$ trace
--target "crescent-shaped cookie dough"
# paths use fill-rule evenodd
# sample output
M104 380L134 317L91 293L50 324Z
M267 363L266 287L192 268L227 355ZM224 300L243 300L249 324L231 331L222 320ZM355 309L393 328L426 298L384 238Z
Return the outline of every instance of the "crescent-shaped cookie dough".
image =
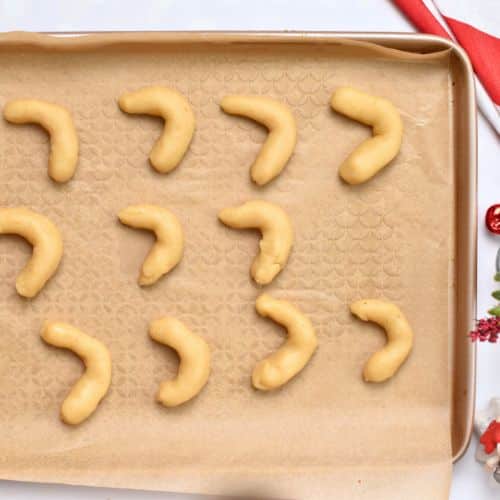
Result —
M172 317L165 317L150 323L149 332L152 339L174 349L178 354L180 361L177 377L172 380L163 381L160 385L156 398L158 402L167 407L177 406L195 397L207 383L210 372L210 363L211 355L209 346L202 338L192 332L180 321Z
M88 418L96 409L98 405L107 392L111 382L111 359L108 349L101 342L69 324L61 322L45 322L41 334L42 339L47 343L53 346L70 350L80 357L85 365L85 372L72 388L62 404L60 412L61 419L67 424L76 425Z
M403 131L403 124L398 110L389 100L370 95L349 87L343 87L336 90L332 96L331 105L334 110L352 119L372 127L373 136L360 144L347 158L341 165L339 171L340 176L349 184L360 184L368 180L395 158L399 151L401 146Z
M0 234L15 234L21 236L33 246L32 256L16 279L16 290L22 296L29 298L35 297L56 271L63 254L63 241L60 233L56 226L46 217L29 209L22 207L16 208L0 208Z
M372 321L384 328L387 336L387 342L385 347L373 354L366 363L363 370L363 377L366 382L382 382L392 377L408 357L413 345L413 332L407 320L399 308L395 305L389 302L373 299L367 299L352 303L350 307L351 312L363 321Z
M223 98L220 104L223 110L227 113L251 118L265 126L270 131L267 138L251 168L251 177L255 183L261 186L266 184L280 174L293 153L297 140L297 134L295 118L289 108L284 104L276 100L267 97L259 96L231 95Z
M259 315L270 318L285 327L288 331L288 337L286 341L277 351L258 363L255 368L252 375L252 382L255 388L265 391L273 390L285 384L303 369L317 348L317 337L311 321L301 312L288 301L275 299L267 294L262 294L257 298L256 309Z
M138 281L141 286L153 285L160 277L166 274L178 264L182 258L184 245L184 239L182 227L178 219L172 212L165 208L159 206L142 204L128 207L120 212L118 216L121 222L126 225L136 228L149 230L154 232L156 237L156 241L143 263Z
M188 100L180 93L173 89L157 86L141 88L140 90L123 94L119 99L118 103L122 111L133 114L145 114L162 117L165 121L164 130L152 149L149 157L151 165L160 173L167 173L178 166L186 152L192 139L195 128L195 118Z
M18 124L35 123L41 126L50 134L51 148L49 159L48 174L55 181L61 183L69 181L74 175L78 161L79 145L77 133L70 112L65 108L59 105L41 100L27 99L9 101L4 108L3 114L5 119L12 123Z
M260 251L255 258L250 269L250 273L258 285L266 285L271 282L280 271L284 268L292 249L294 236L292 224L286 212L276 204L261 200L251 200L237 207L224 208L219 213L219 219L227 226L237 229L257 229L263 234L259 244Z

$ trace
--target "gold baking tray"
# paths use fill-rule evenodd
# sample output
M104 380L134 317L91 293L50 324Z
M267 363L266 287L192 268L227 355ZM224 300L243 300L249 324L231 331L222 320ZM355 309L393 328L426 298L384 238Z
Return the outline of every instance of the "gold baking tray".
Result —
M298 52L310 50L311 46L323 47L346 45L348 51L359 43L361 51L364 42L374 43L390 49L402 50L419 54L435 53L439 51L448 51L450 53L449 75L452 81L452 103L449 117L450 130L453 136L450 142L453 145L453 150L448 153L453 162L454 176L454 192L450 195L455 208L454 227L450 232L455 240L449 246L455 250L451 259L451 277L449 284L451 299L448 307L448 319L449 342L450 355L446 362L450 364L447 367L452 376L451 439L453 459L456 460L466 451L472 431L474 392L475 391L475 348L468 339L467 334L474 322L476 301L476 109L472 68L464 52L450 41L429 35L403 34L403 33L355 33L356 32L324 33L324 32L302 33L302 32L165 32L99 34L88 37L86 33L60 33L51 37L22 33L3 34L0 38L0 53L18 53L22 59L24 57L32 58L36 62L36 57L31 55L37 52L58 53L75 52L75 61L83 47L89 52L105 49L112 50L118 46L123 52L123 66L117 67L118 77L123 78L123 88L126 89L140 81L141 75L133 75L129 82L127 79L127 67L126 51L132 48L136 53L141 53L141 57L156 57L161 62L161 46L168 47L170 51L173 46L181 49L175 59L188 75L191 68L182 66L183 47L193 45L201 47L207 55L207 64L212 64L210 59L210 47L220 47L221 45L230 47L250 47L254 54L262 54L263 56L272 52L273 47L286 46L288 60L292 60L292 47L296 47ZM104 203L102 207L99 204L109 194L109 190L102 190L109 180L104 157L95 151L107 151L112 155L123 146L113 143L113 134L107 135L108 130L96 130L95 135L99 133L107 138L100 138L101 141L94 151L87 140L92 134L83 137L82 143L89 153L82 159L80 167L84 173L86 167L89 170L95 169L96 193L92 193L91 185L83 174L79 177L78 172L75 180L59 190L59 194L47 194L47 200L57 202L64 200L61 207L55 205L56 216L64 223L65 203L80 203L83 206L90 201L96 209L101 208L106 215L112 217L120 203L129 203L128 199L114 200L107 205ZM134 487L129 481L108 477L106 466L111 466L107 462L102 470L102 478L94 469L99 470L100 461L91 464L85 450L92 446L104 454L109 451L110 443L90 443L84 426L75 431L75 448L81 449L85 454L79 460L80 471L72 470L71 467L59 471L58 475L37 475L37 464L15 456L22 465L15 470L9 470L5 477L11 478L55 481L58 476L62 482ZM103 119L107 119L117 133L126 134L123 118L116 109L113 102L110 106L110 91L118 92L117 88L112 87L116 82L110 83L102 75L97 75L96 85L81 90L84 99L92 104L88 109L79 110L80 115L99 128L99 120L95 118L100 112L98 109L102 105ZM148 314L158 314L163 297L170 297L169 293L178 293L167 287L177 285L179 287L179 295L188 297L187 291L182 288L181 273L184 272L191 284L195 283L195 273L190 273L188 264L185 263L183 269L172 276L168 282L166 280L152 291L141 291L140 303L146 306ZM57 314L56 300L44 302L47 298L62 296L62 301L65 300L64 293L71 295L71 291L59 287L59 275L50 284L39 301L25 307L21 302L13 302L13 310L19 311L19 315L31 313L32 328L37 318L45 314L49 316ZM131 294L135 293L133 281L127 282L129 268L135 267L148 244L145 243L135 248L135 241L126 232L120 233L121 241L130 245L130 255L126 255L127 250L120 255L120 268L113 282L127 288L116 293ZM115 388L110 401L104 403L96 419L90 422L88 428L105 423L107 418L112 425L119 425L119 418L115 420L110 411L110 405L121 398L131 406L131 401L148 400L151 387L143 388L130 386L136 395L135 399L131 395L129 402L127 394L118 394L120 390ZM122 344L120 336L105 327L103 333L114 349L128 356L127 361L135 370L150 369L139 362L131 352L130 346ZM103 259L103 264L115 248L116 242L111 237L103 239L105 252L96 259L91 254L90 247L84 243L86 238L99 237L99 227L91 228L92 235L81 235L78 243L85 251L89 250L86 255L92 261ZM193 191L188 191L187 201L182 199L181 190L169 192L173 203L178 203L179 206L199 201L200 188L202 179L194 173L188 184ZM43 134L33 130L27 132L35 139L34 147L23 157L29 163L37 155L36 171L40 182L47 182L40 167L44 162L43 155L39 155ZM47 407L36 407L44 429L50 429L56 416L49 413L49 408L64 395L64 391L47 397L43 392L43 404ZM127 183L127 179L120 178L118 183L123 186L125 195L131 197L142 189L147 190L153 175L144 161L137 169L144 169L144 179L140 179L136 190ZM249 132L254 143L261 141L257 131L249 125L240 122L233 118L221 126L230 126L240 139ZM40 72L40 87L47 91L50 89L50 82L55 79L55 69L44 59L35 68ZM192 153L201 164L204 152L208 146L217 151L219 146L200 131L199 143L193 143ZM62 57L59 70L63 73L66 81L74 79L75 87L81 84L77 80L80 69L75 67L73 62L66 57ZM254 249L253 237L221 233L223 238L235 238L243 242L237 250L243 253L239 260L245 260ZM134 123L141 123L145 144L156 131L152 123L156 123L146 118L141 120L140 118L126 121L128 127L134 130ZM216 331L207 331L206 334L215 336L211 339L216 346L218 359L227 354L229 356L235 355L231 350L233 347L224 339L216 337ZM43 457L44 465L50 468L51 464L60 464L62 454L68 451L64 445L62 450L54 441L54 448ZM274 192L272 188L264 190L265 196L272 198L274 195L287 199L287 189L289 188L283 181L276 183ZM52 352L47 353L44 346L38 346L33 358L45 363L57 355ZM228 380L225 383L235 399L241 396L235 391L240 391L243 379ZM145 145L136 153L125 159L132 164L141 162L146 157L148 147ZM224 436L224 433L230 431L218 428L215 410L211 408L213 428L207 426L206 433L217 432L217 436ZM21 153L21 146L15 141L5 155L5 161L15 161L13 158ZM326 301L318 313L318 321L326 322L332 311ZM14 70L17 63L11 59L3 71L11 71L12 82L16 82L18 85L25 85L21 80L18 80ZM214 209L219 206L220 200L211 198L211 190L213 187L214 193L220 186L211 186L207 193L207 206ZM300 279L293 274L293 266L285 277L279 281L277 291L280 292L279 283L287 283L284 280L300 285ZM78 99L71 89L59 89L61 101ZM67 308L66 312L70 317L85 318L85 306L83 303L81 310ZM233 162L247 164L255 151L248 149ZM165 353L152 354L149 362L151 366L160 366ZM82 59L82 67L89 72L85 77L89 79L96 67L85 58ZM124 457L115 456L117 467L121 467L125 476L129 465ZM72 442L70 432L74 431L61 427L57 431L66 440L65 443ZM192 256L196 265L201 268L208 265L203 255ZM182 473L182 468L190 459L179 449L179 466ZM61 365L67 375L73 374L78 363ZM236 284L243 289L254 292L243 274L241 282ZM88 464L88 473L84 480L80 481L77 474L82 470L82 464ZM151 347L145 340L138 346L142 353L150 353ZM159 488L163 488L165 483L158 479L160 471L150 470L149 473L153 474ZM15 423L16 431L28 428L22 418ZM238 290L228 290L228 294L238 303L240 299ZM199 296L189 298L200 304L198 307L202 309L203 290L199 292ZM135 421L123 422L124 428L134 432ZM160 72L165 70L160 64L157 70L153 66L150 68L153 75L164 75ZM221 398L222 391L217 392L217 388L213 386L206 392ZM213 119L214 107L212 102L205 111L208 117ZM158 409L156 414L149 417L157 423L162 418L161 409ZM303 256L298 251L295 258L296 267L307 264L299 260ZM210 238L204 227L199 226L200 235L194 237ZM246 321L243 310L235 309L227 316L242 314L242 321ZM6 91L5 87L0 88L2 98L13 93L12 87ZM161 460L161 452L163 452L159 443L157 448L153 447L155 457L158 454L158 459ZM249 360L240 352L242 363L253 364L252 353ZM109 288L100 288L94 292L102 294L112 293ZM333 164L338 160L332 160L331 175L327 182L333 181L335 173ZM226 193L235 187L222 177L220 183L227 182ZM137 487L150 487L143 476ZM245 264L234 267L235 276L238 276ZM244 475L246 473L245 464L239 463L234 466L239 467ZM269 85L265 80L255 87L265 89ZM42 71L48 70L53 72L46 81ZM68 270L70 265L70 257L67 257L63 271ZM238 173L245 176L245 166L238 166ZM89 310L89 326L90 329L95 321ZM244 189L248 193L257 193L257 191L250 191L255 188L246 185ZM20 403L20 412L30 402L24 400ZM111 226L102 226L114 233L120 230ZM260 340L261 344L268 349L270 345L268 340ZM297 187L301 181L299 178L291 179L294 186ZM189 313L183 310L182 304L175 304L180 313ZM208 467L201 470L200 474L211 475ZM40 203L46 199L41 191L37 199ZM118 372L117 379L125 379L128 375ZM284 400L284 404L294 405L293 394L291 400ZM103 165L102 179L96 165ZM197 426L190 428L194 434L190 438L195 439ZM149 51L153 44L157 51L151 56ZM218 175L225 175L217 169L218 165L212 165ZM243 303L249 303L249 296L243 295ZM75 281L86 278L83 276L72 276ZM160 375L154 371L146 380ZM198 100L207 89L196 93ZM291 392L298 391L298 384L292 386ZM176 413L178 416L189 410L181 409ZM37 394L37 387L30 388L33 394ZM319 106L314 102L314 94L310 99L314 106ZM112 168L119 169L121 167L115 162ZM182 168L173 175L182 175ZM65 363L65 359L58 357L58 362ZM33 335L32 333L22 331L22 335ZM21 329L23 328L20 320L16 324ZM226 73L227 80L230 81L230 72ZM215 326L217 321L211 316L211 320ZM137 339L142 339L140 328ZM105 98L99 95L101 91L105 92ZM23 194L19 194L19 200L24 200ZM0 460L0 466L9 467ZM249 429L253 429L253 423L249 422ZM17 299L13 295L9 300L16 301ZM133 336L125 337L128 343ZM18 450L8 450L16 455ZM254 397L245 393L244 398ZM33 436L34 441L43 437ZM10 179L4 179L8 187ZM124 165L125 172L131 167ZM153 191L153 194L159 195L160 191ZM41 372L42 368L37 366L37 372ZM184 84L189 85L181 79L181 86ZM314 82L307 82L313 88ZM95 278L89 274L89 281ZM195 481L193 484L193 489L197 489ZM215 257L209 255L207 261ZM16 260L14 268L20 264ZM17 474L17 471L22 469L22 474ZM215 491L218 488L211 487L210 490ZM174 72L177 70L173 67L169 69ZM299 427L296 421L294 424L298 430ZM426 84L425 78L420 85ZM247 443L252 451L251 442ZM83 192L87 196L80 198ZM300 219L300 213L297 212L297 218ZM314 400L308 402L314 406ZM210 311L202 313L210 315ZM110 260L109 266L114 267ZM239 243L234 243L236 249ZM252 328L249 322L246 326ZM203 401L194 404L204 404ZM104 427L99 427L101 433ZM243 75L248 78L249 73ZM202 325L195 325L202 329ZM205 491L204 486L199 489ZM357 416L351 415L354 420ZM315 200L311 198L312 205ZM221 287L228 286L223 283ZM278 475L282 473L277 469ZM8 129L9 134L14 134ZM104 311L106 305L102 305ZM209 481L204 477L203 481ZM221 123L219 118L217 124ZM314 62L311 56L312 65ZM11 196L10 201L15 197ZM144 431L147 434L148 428Z

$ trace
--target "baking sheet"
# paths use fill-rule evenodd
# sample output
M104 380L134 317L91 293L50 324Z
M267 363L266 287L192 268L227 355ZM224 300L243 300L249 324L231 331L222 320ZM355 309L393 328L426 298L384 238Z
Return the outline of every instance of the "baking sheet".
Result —
M30 253L29 247L16 238L0 238L0 330L4 340L0 361L0 474L1 478L213 493L254 489L269 495L298 498L362 498L387 498L388 491L406 498L446 498L451 464L450 422L452 313L447 307L454 302L455 185L452 123L452 86L449 54L420 57L348 44L231 44L163 43L159 34L137 43L123 35L102 35L62 45L18 35L0 39L0 105L13 98L30 97L52 100L72 109L82 145L78 173L68 185L55 186L46 175L48 137L38 127L0 124L0 203L9 206L26 205L47 215L63 230L65 257L59 271L35 301L21 300L14 291L15 276ZM249 384L252 367L283 342L282 330L253 312L258 291L247 273L258 243L256 233L230 230L216 222L219 208L262 197L286 208L296 227L296 243L287 267L266 291L297 304L310 316L318 332L319 350L302 374L280 391L269 394L256 393ZM343 184L335 173L342 159L369 134L369 130L329 110L329 96L341 84L390 98L401 111L406 132L398 159L366 185L354 187ZM46 347L38 337L43 319L57 319L70 322L104 341L112 353L114 368L112 389L94 416L78 428L67 427L58 420L58 406L81 371L80 362L70 354ZM153 84L175 87L189 98L197 118L195 138L180 168L167 176L157 175L148 165L147 156L163 125L157 118L122 115L115 101L122 92ZM263 189L251 184L248 169L266 134L256 123L222 114L217 103L228 93L263 94L287 101L298 120L298 142L293 159L279 178ZM152 319L168 314L178 317L209 342L213 350L213 371L208 385L196 400L169 411L152 402L159 381L176 374L176 356L148 339L147 326ZM350 317L348 303L362 297L382 297L399 304L416 330L414 353L395 378L385 385L367 385L360 380L363 362L385 342L379 329ZM115 214L128 204L161 203L176 212L186 232L186 253L178 268L152 288L140 289L134 281L153 237L119 225Z

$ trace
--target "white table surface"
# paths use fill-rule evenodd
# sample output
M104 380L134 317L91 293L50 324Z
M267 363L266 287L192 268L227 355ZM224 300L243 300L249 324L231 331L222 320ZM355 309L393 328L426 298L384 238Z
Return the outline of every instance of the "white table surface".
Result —
M346 31L414 31L413 27L388 0L148 0L0 0L0 31L22 30L39 31L157 30L323 30ZM494 259L500 239L489 235L484 228L483 215L489 205L500 202L500 189L499 140L483 118L479 115L479 203L478 310L481 315L493 304L489 294L493 288ZM189 499L195 497L173 494L21 483L0 481L0 499L67 499L122 500ZM491 500L500 498L500 489L491 489L481 468L473 458L477 440L474 438L467 454L454 466L451 500ZM499 369L498 361L500 345L480 345L478 352L478 373L477 406L483 408L491 396L500 396ZM472 0L456 0L468 3L472 6Z

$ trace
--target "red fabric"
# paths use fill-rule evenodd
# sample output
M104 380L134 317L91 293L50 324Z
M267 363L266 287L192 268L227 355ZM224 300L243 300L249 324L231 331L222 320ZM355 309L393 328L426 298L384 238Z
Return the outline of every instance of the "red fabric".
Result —
M495 104L500 105L500 39L479 30L467 24L451 18L445 17L447 23L459 43L467 52L470 58L475 71L484 85Z
M403 11L412 23L421 31L425 33L438 35L439 36L450 39L450 37L446 30L444 29L424 3L420 0L393 0L396 5Z
M495 420L493 420L489 425L485 432L481 435L480 439L480 443L483 444L485 452L490 455L495 450L498 443L500 443L500 423Z

